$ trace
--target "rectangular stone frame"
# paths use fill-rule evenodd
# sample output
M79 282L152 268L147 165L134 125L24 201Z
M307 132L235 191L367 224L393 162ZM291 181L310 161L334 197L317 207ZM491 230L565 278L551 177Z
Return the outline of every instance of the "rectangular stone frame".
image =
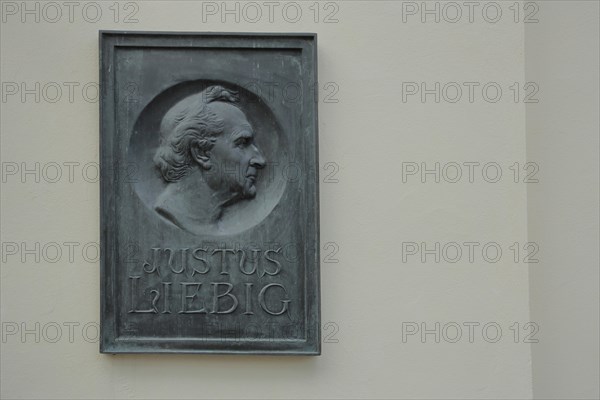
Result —
M100 31L100 184L100 289L101 353L181 353L313 355L319 355L321 351L320 312L319 220L318 137L317 102L310 100L303 105L310 121L313 134L306 138L304 149L306 160L314 165L314 170L306 181L306 189L310 194L311 207L297 211L306 222L306 231L301 233L314 244L314 248L303 247L307 261L304 268L305 335L303 340L245 340L238 338L234 343L226 339L216 339L181 337L159 338L119 336L116 316L118 287L117 280L118 233L116 196L118 181L117 173L113 165L121 161L116 147L117 125L117 106L115 82L115 57L116 49L151 47L172 48L212 48L224 46L230 48L300 50L309 75L305 80L317 83L317 34L307 33L217 33Z

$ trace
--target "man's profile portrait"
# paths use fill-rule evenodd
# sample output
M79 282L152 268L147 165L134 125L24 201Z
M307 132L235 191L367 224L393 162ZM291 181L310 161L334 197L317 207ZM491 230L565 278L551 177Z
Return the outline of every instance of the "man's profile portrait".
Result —
M254 132L243 111L237 106L239 99L237 92L218 86L210 86L201 92L181 100L167 112L162 120L160 128L160 143L154 157L154 162L167 186L165 190L159 195L155 204L156 212L173 224L181 228L194 233L200 232L205 228L217 226L227 208L240 201L251 200L256 196L256 184L259 170L265 167L266 160L254 141Z

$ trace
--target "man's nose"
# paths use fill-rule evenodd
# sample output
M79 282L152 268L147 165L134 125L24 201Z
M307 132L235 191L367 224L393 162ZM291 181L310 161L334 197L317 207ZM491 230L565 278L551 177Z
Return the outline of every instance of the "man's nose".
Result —
M250 161L250 164L254 167L258 169L261 169L265 167L266 163L266 161L261 151L254 145L252 147L254 152L253 156Z

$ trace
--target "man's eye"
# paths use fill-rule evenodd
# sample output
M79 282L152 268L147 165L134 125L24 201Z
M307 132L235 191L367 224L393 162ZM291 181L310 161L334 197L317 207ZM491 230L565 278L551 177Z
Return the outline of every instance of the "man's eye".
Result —
M252 139L250 138L241 138L237 140L237 144L240 146L247 146L251 144L252 143Z

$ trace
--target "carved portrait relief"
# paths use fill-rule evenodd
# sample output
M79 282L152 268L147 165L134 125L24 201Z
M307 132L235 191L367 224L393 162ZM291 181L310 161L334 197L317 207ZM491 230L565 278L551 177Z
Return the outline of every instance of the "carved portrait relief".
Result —
M156 96L140 114L135 125L129 148L130 157L137 167L134 188L144 204L161 223L191 234L229 235L246 230L264 220L279 202L288 182L289 161L282 128L267 104L251 91L229 82L187 81L168 88Z
M240 201L250 201L256 197L256 182L259 177L259 173L266 165L265 157L255 143L255 133L244 113L237 105L240 101L237 92L217 85L206 89L177 103L164 117L160 129L161 141L154 158L154 162L168 186L159 196L154 208L158 214L175 225L190 232L197 232L209 225L218 224L226 208ZM233 167L229 174L219 173L226 167Z

